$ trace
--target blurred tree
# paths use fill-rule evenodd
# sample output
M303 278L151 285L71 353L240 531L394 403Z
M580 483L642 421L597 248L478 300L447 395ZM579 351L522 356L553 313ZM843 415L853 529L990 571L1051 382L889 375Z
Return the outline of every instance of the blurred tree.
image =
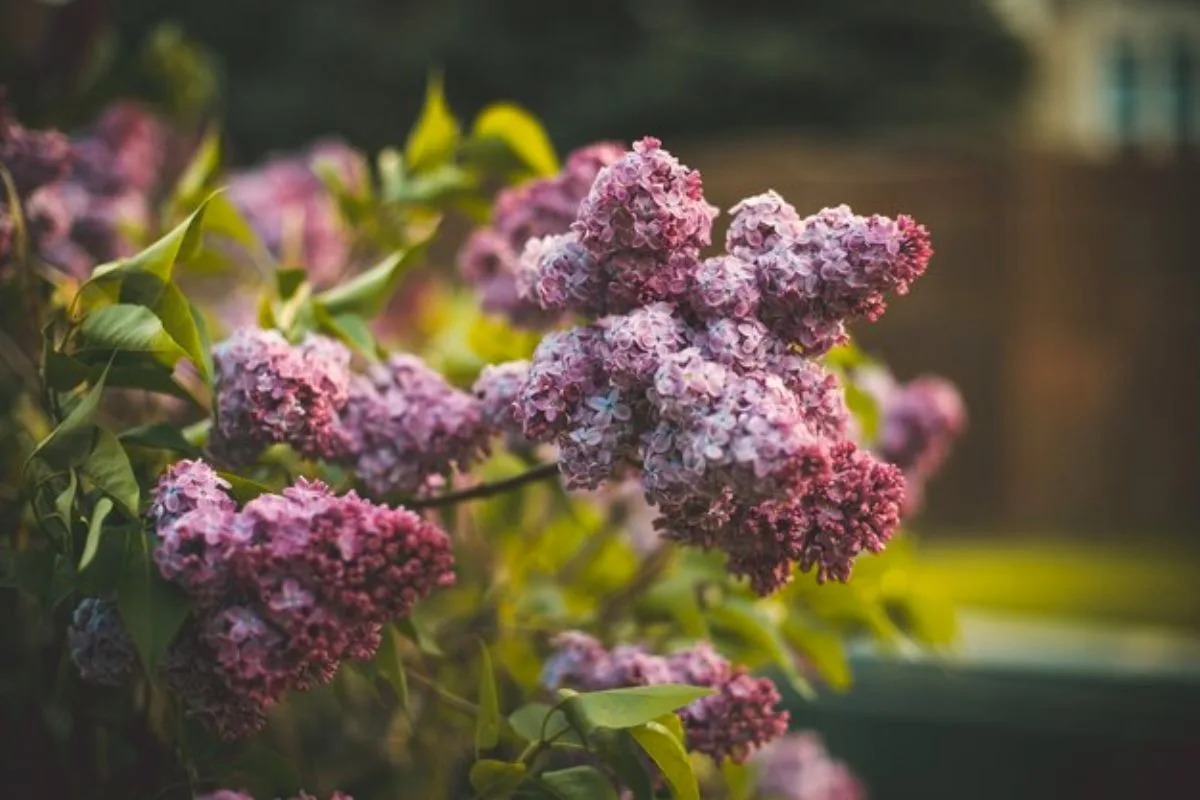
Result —
M648 131L669 135L788 125L826 134L884 133L913 127L988 130L1018 96L1027 68L1024 51L983 0L747 0L735 4L716 0L618 0L553 3L542 0L441 0L435 4L403 0L209 0L203 4L171 0L110 0L111 19L124 45L144 40L154 26L167 18L211 49L223 64L229 133L242 159L336 130L368 148L399 141L420 104L425 73L432 65L445 68L450 99L461 112L470 113L495 97L509 97L539 111L557 142L568 147L600 136L633 138Z

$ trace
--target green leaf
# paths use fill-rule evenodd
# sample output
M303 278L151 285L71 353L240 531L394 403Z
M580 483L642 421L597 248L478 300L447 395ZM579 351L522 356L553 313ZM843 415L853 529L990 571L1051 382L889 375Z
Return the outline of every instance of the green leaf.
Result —
M485 108L477 117L474 123L472 137L477 143L495 142L504 146L519 163L538 176L547 177L556 174L560 168L553 146L544 128L538 119L522 107L509 103L496 103Z
M522 706L509 715L508 722L513 731L519 736L530 742L538 742L544 740L556 746L585 747L585 743L571 727L569 722L562 710L541 702L532 702Z
M445 655L438 645L435 631L418 607L414 609L407 618L396 622L397 629L416 643L421 652L431 656L440 657Z
M683 745L670 730L656 722L652 721L642 725L628 729L628 732L654 762L670 787L675 800L700 800L698 782L685 749Z
M319 294L315 299L316 303L335 318L348 314L354 314L367 319L372 318L386 306L404 273L419 260L425 250L424 243L405 250L394 253L372 268L339 285Z
M430 74L427 84L424 106L416 124L410 133L405 148L405 161L411 171L423 171L447 162L453 155L460 136L459 124L449 109L444 94L441 74Z
M886 608L904 631L916 641L929 647L943 647L953 644L958 637L958 624L953 602L946 596L936 591L914 587L902 597L888 598L885 602Z
M477 798L493 798L505 796L513 791L524 781L527 771L526 764L519 762L507 762L489 759L484 759L475 762L470 769L469 776L470 783L477 793Z
M141 252L131 257L97 267L81 291L91 286L98 287L113 296L114 286L130 275L139 272L146 272L156 276L164 283L170 283L176 263L192 257L199 249L202 229L207 208L212 198L211 194L190 216L157 241Z
M370 360L374 361L378 360L379 348L367 322L355 314L330 315L322 306L314 306L315 318L321 331L341 341Z
M807 659L831 688L841 691L849 688L852 682L851 669L842 638L837 632L819 627L800 619L790 618L781 625L781 631L792 647Z
M495 747L499 741L500 729L500 716L498 695L493 667L487 646L480 642L480 672L478 694L479 709L476 722L475 743L476 753Z
M79 352L80 357L89 349L97 351L135 352L147 354L166 366L173 366L187 354L165 329L162 322L150 309L140 306L124 304L118 304L98 309L84 318L79 331L87 347Z
M161 579L152 557L151 534L141 531L134 531L127 537L121 573L117 589L118 609L138 651L148 675L155 675L160 660L183 623L189 611L188 599L179 588Z
M229 493L239 504L243 504L263 494L271 493L272 489L260 483L227 471L219 471L218 475L223 479L229 482L231 486Z
M102 372L90 390L81 396L66 418L37 445L29 459L39 458L55 469L63 469L77 465L87 458L93 444L94 436L93 421L102 396L108 371L107 367Z
M199 458L202 454L199 449L187 441L178 425L165 422L147 423L147 424L126 430L118 435L122 444L169 451L181 454L191 458Z
M880 423L880 411L879 406L874 397L860 387L851 380L843 380L847 408L854 416L858 422L863 437L866 442L873 442L877 436Z
M408 180L402 154L394 148L385 148L377 155L377 170L380 182L380 197L386 203L393 203L398 201L405 190L405 185Z
M195 404L196 400L187 389L174 381L171 369L147 356L132 354L119 355L115 357L96 352L90 355L104 357L104 363L86 363L62 353L50 352L45 355L45 376L47 384L57 391L68 391L85 382L95 382L107 368L106 386L110 388L133 388L173 396Z
M686 734L681 720L678 714L672 713L661 716L653 721L665 728L672 733L679 742L686 747Z
M799 672L793 654L774 621L755 607L753 603L739 598L730 598L724 604L707 610L708 618L714 630L722 630L734 636L779 667L795 690L804 697L811 698L815 696L814 690Z
M201 323L195 315L192 305L175 283L168 283L164 288L154 309L168 335L179 345L206 380L211 378L208 351L199 327Z
M596 746L606 765L610 767L617 776L623 786L632 792L634 800L654 800L655 791L651 777L639 756L639 748L637 742L625 731L599 731L594 737Z
M407 712L410 707L410 699L405 667L401 655L399 635L394 626L389 624L385 626L382 632L382 641L376 657L376 663L379 675L391 685L396 694L402 708Z
M129 458L116 435L105 429L98 429L93 449L84 462L79 467L81 474L88 478L97 489L109 495L120 504L126 513L135 518L139 515L140 489L130 463Z
M281 299L287 299L293 296L300 287L307 279L307 270L300 268L292 268L288 269L283 268L276 270L276 285L278 293Z
M78 486L78 482L75 470L68 472L69 478L67 487L55 498L54 505L56 515L62 520L65 530L66 541L70 542L73 535L74 511L74 502Z
M727 758L721 765L721 772L724 779L729 796L729 800L751 800L755 794L755 778L754 771L745 764L737 764Z
M622 688L595 692L577 694L566 703L572 710L593 726L622 729L640 725L686 706L697 699L715 693L711 689L680 684L662 684L650 686Z
M176 209L188 209L198 202L205 188L210 185L220 167L221 155L220 131L217 125L213 124L208 129L196 149L191 159L176 183L171 200L172 207Z
M113 508L113 502L107 497L101 497L96 503L89 521L88 532L83 553L78 564L79 571L85 569L93 560L98 550L104 521Z
M615 800L617 794L610 781L593 766L577 766L543 773L537 777L537 785L548 793L556 800Z

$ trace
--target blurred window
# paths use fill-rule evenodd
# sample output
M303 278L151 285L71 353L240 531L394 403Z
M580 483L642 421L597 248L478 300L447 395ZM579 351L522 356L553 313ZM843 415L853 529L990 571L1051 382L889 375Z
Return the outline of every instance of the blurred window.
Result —
M1193 43L1185 37L1179 37L1173 43L1169 51L1169 87L1173 132L1177 143L1182 146L1194 142L1196 133L1197 77L1197 60Z
M1127 38L1121 38L1114 43L1110 55L1107 84L1107 90L1111 113L1111 118L1116 141L1122 145L1133 144L1137 134L1139 106L1139 67L1137 56L1131 43Z

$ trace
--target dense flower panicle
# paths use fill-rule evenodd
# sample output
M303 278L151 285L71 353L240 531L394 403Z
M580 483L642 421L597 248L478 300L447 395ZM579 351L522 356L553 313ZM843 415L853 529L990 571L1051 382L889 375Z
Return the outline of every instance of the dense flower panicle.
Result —
M193 509L203 506L210 506L231 511L235 510L235 505L228 493L231 487L229 482L222 478L205 462L198 460L181 460L169 466L159 479L154 490L149 516L160 528L167 525Z
M921 376L899 387L885 398L882 404L881 422L877 446L881 458L899 467L907 473L927 477L937 472L945 461L955 440L966 426L965 404L957 388L948 380L934 376Z
M688 748L710 755L719 763L726 758L740 764L754 751L787 731L788 712L776 709L782 698L769 678L752 678L743 667L732 665L706 642L700 642L690 648L665 656L654 655L637 645L623 645L607 650L594 638L576 631L567 631L554 639L556 651L547 662L542 678L543 685L550 689L566 687L587 691L678 683L714 689L716 693L696 700L678 712L686 733Z
M169 687L224 738L237 738L262 727L266 711L288 691L308 689L331 680L342 659L371 659L379 646L381 628L388 620L407 616L417 601L454 580L450 540L441 529L409 510L373 504L352 492L338 497L323 483L301 479L280 494L261 494L237 512L230 502L187 502L190 495L159 485L158 498L175 497L181 514L158 514L156 562L163 577L180 585L194 601L194 621L169 653L163 672ZM173 468L163 479L167 485L203 471L196 463Z
M752 262L760 255L770 251L782 242L797 237L801 229L801 220L794 207L772 189L764 193L743 199L730 209L731 220L726 237L726 249L730 254Z
M236 205L271 253L289 265L305 268L312 284L325 287L335 282L348 266L351 231L341 217L337 204L317 170L321 168L330 168L340 182L352 190L364 184L367 177L360 153L339 142L323 140L299 155L274 157L258 167L234 173L230 176L227 189L230 201Z
M331 458L339 454L341 443L337 423L338 414L348 401L350 381L350 353L343 345L326 337L311 335L300 345L292 346L277 331L257 330L240 332L213 349L216 372L216 425L213 448L236 465L250 462L268 445L285 442L307 457Z
M530 361L518 360L484 367L472 387L472 392L479 404L483 424L488 429L506 436L511 444L524 438L520 423L516 415L516 401L530 369Z
M516 324L534 329L551 327L561 319L562 312L577 305L568 298L580 287L556 284L555 269L563 270L563 260L575 255L569 250L548 256L544 287L539 280L540 244L535 255L527 255L527 244L544 239L548 245L567 232L583 199L600 169L619 158L624 152L620 145L600 143L572 152L559 175L531 181L501 191L496 197L491 225L475 230L458 254L458 265L462 276L480 292L482 308L487 312L506 315ZM576 282L584 282L582 275Z
M706 318L742 320L750 319L756 315L760 298L757 275L753 264L733 255L724 255L703 260L692 274L688 294L689 305L697 315Z
M69 140L62 134L56 131L34 131L24 128L5 109L0 96L0 162L10 173L19 196L24 197L40 187L55 182L65 177L69 168L70 148Z
M866 793L865 787L844 763L834 760L828 752L819 736L815 732L803 731L780 738L758 752L754 759L757 770L757 796L763 800L864 800Z
M570 417L584 401L603 387L603 371L598 351L603 334L599 328L588 326L548 334L539 344L534 354L531 366L517 401L517 415L526 437L535 441L547 441L569 429Z
M581 204L572 229L592 255L601 260L616 254L638 252L665 257L678 251L694 254L711 242L711 228L718 210L703 200L700 174L684 167L651 136L633 144L633 150L600 171L588 194Z
M82 599L73 613L67 641L72 660L85 681L104 686L120 686L127 682L133 674L137 659L133 641L119 616L116 601L92 598Z
M924 272L932 253L925 229L903 215L894 220L881 216L859 217L845 205L826 209L803 220L796 236L782 237L774 248L754 256L762 298L761 318L780 338L800 343L808 354L818 355L845 340L844 322L850 318L878 319L886 307L885 292L906 293L912 282Z
M844 580L857 553L878 550L896 525L895 507L903 491L898 473L845 446L851 420L840 384L813 360L845 337L844 322L854 317L878 318L887 292L903 293L924 270L931 253L926 232L909 218L857 217L844 205L803 219L774 191L746 199L734 207L724 255L700 260L716 212L703 199L699 178L648 137L598 174L568 234L532 240L525 249L519 283L523 297L553 311L571 311L592 318L592 323L546 339L536 353L515 403L526 436L558 444L562 471L569 488L594 489L603 482L639 474L646 498L662 512L655 524L667 538L694 546L722 549L729 557L729 569L764 595L788 583L796 565Z
M411 354L395 354L385 364L373 367L367 377L358 377L352 382L349 400L340 418L343 455L352 462L361 481L375 495L390 491L414 492L427 488L449 470L466 468L486 452L492 431L484 422L482 404L472 395L454 388L439 374Z

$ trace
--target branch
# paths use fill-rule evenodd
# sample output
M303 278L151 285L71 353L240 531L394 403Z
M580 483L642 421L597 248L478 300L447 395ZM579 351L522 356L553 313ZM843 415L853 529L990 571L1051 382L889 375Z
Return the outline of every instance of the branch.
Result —
M510 478L492 483L486 483L466 489L433 497L410 500L404 504L410 508L417 509L447 506L466 501L491 497L520 487L526 484L546 479L559 473L557 463L552 462L539 465L525 472Z

